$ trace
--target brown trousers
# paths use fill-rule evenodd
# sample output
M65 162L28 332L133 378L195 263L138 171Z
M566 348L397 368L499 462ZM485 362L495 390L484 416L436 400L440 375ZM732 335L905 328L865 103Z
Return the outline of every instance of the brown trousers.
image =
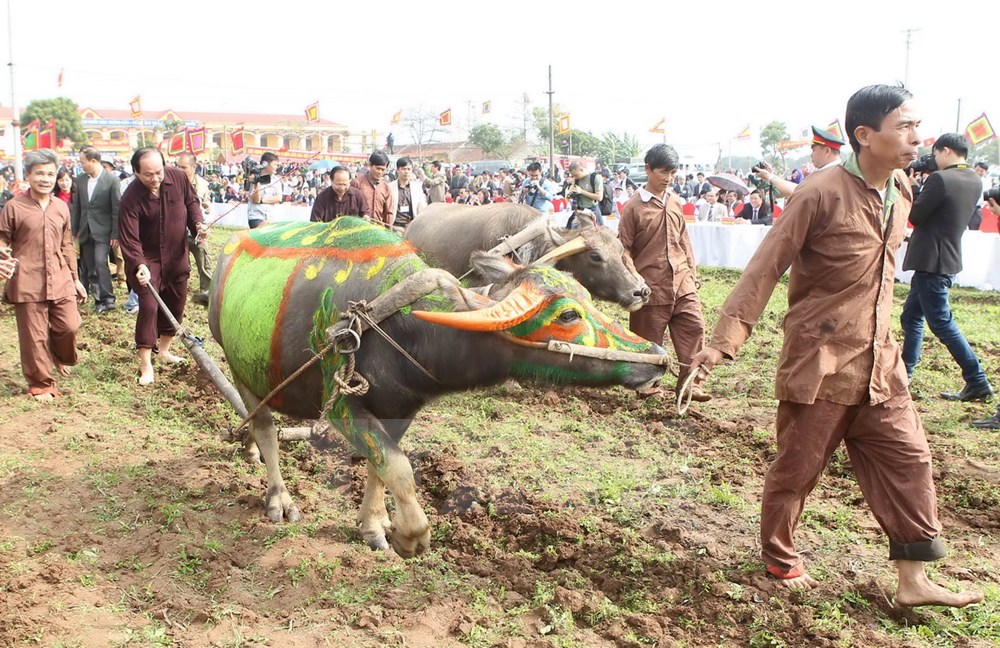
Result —
M139 309L135 329L136 348L144 348L157 349L157 339L162 335L174 336L176 331L165 315L161 312L155 299L147 287L136 286L136 291L139 301ZM158 269L150 265L151 277L151 285L157 288L157 292L178 323L182 323L186 302L189 273L169 278L160 278Z
M81 324L81 318L75 301L70 297L54 301L14 303L19 342L21 367L29 388L29 393L33 395L45 393L58 394L52 374L53 361L69 366L77 364L76 334Z
M641 337L660 345L664 346L664 334L669 326L671 340L680 365L679 386L687 376L691 360L704 346L705 323L698 294L694 292L687 295L678 296L673 305L647 305L629 315L629 329Z
M803 563L794 547L792 538L807 496L815 486L838 445L844 442L859 485L872 513L890 540L890 559L935 560L944 555L943 543L938 539L941 529L937 516L936 494L932 476L931 455L921 423L908 392L903 391L884 403L847 406L819 400L810 405L783 401L779 403L776 419L778 454L766 474L762 499L761 524L762 556L765 562L787 572Z

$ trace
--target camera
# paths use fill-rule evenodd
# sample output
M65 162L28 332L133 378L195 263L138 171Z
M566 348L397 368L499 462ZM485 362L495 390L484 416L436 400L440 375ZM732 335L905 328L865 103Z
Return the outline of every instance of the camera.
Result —
M983 193L983 200L988 203L991 199L999 204L1000 204L1000 188L993 188Z
M243 187L245 191L251 191L254 185L259 184L270 184L271 178L270 174L264 175L259 175L267 165L257 163L248 156L241 164L244 176L244 180Z
M927 153L912 162L906 169L907 172L922 173L930 173L937 170L937 165L933 153Z
M765 161L761 161L751 167L751 172L756 173L766 170L771 170L770 165Z

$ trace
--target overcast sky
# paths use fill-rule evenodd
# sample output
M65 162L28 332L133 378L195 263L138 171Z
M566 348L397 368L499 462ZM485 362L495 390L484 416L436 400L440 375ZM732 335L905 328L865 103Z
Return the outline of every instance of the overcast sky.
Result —
M645 147L663 138L647 132L662 117L666 117L666 138L682 152L722 147L725 156L732 138L749 123L753 132L752 142L732 142L733 155L757 154L759 128L771 120L785 121L793 138L811 124L822 126L843 115L848 96L865 84L902 82L906 73L906 29L912 28L908 83L924 119L923 138L953 130L961 97L961 128L984 111L1000 129L1000 48L968 43L1000 43L1000 3L995 0L784 2L615 2L600 10L591 2L329 2L117 2L53 4L11 0L17 104L37 98L68 96L82 106L127 108L130 98L140 93L146 111L164 109L301 114L306 105L319 100L321 116L359 131L389 132L391 116L399 109L453 110L455 140L464 132L471 101L474 120L520 127L522 94L527 93L534 106L547 106L547 65L553 65L554 100L570 113L574 128L635 133ZM6 73L0 82L0 104L10 105L10 78ZM8 61L8 30L1 30L0 57ZM482 101L492 101L491 115L480 115ZM397 143L409 138L397 125ZM65 70L63 87L56 87L60 70Z

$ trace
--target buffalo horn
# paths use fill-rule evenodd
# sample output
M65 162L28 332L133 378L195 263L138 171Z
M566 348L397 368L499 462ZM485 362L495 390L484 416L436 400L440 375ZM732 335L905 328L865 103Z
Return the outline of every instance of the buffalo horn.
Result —
M543 307L548 299L546 294L530 284L522 284L516 288L505 298L501 301L486 307L472 311L456 312L412 311L414 316L422 320L464 330L479 331L498 331L511 328L531 317Z
M586 242L582 236L571 239L569 242L563 244L547 253L536 261L536 263L550 263L578 253L586 250L588 247Z

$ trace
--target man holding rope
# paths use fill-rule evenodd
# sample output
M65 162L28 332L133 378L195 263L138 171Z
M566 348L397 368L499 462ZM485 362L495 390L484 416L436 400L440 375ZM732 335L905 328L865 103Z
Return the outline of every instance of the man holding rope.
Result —
M193 186L181 170L165 166L162 153L154 147L145 147L136 151L131 160L136 179L123 194L119 212L120 242L125 261L128 286L139 294L139 307L135 335L140 372L139 385L148 385L154 381L152 354L154 348L161 360L172 363L182 362L182 358L172 354L169 349L175 334L174 327L160 309L150 289L155 289L178 322L182 321L190 272L188 241L188 230L200 243L208 230L203 222L200 203Z
M898 86L875 85L858 90L847 103L846 126L853 152L844 165L808 177L790 197L786 210L756 252L724 305L709 345L693 358L691 371L708 370L725 358L734 358L766 306L778 280L791 267L782 353L776 379L778 453L766 476L762 498L761 523L762 555L768 572L787 587L807 589L816 587L792 541L805 501L841 440L845 443L856 477L872 513L889 538L889 560L895 561L898 574L897 605L940 605L960 607L982 600L982 593L950 591L928 580L923 563L944 557L929 446L908 390L906 370L891 332L895 255L904 235L913 197L903 169L917 156L919 120L908 90Z

